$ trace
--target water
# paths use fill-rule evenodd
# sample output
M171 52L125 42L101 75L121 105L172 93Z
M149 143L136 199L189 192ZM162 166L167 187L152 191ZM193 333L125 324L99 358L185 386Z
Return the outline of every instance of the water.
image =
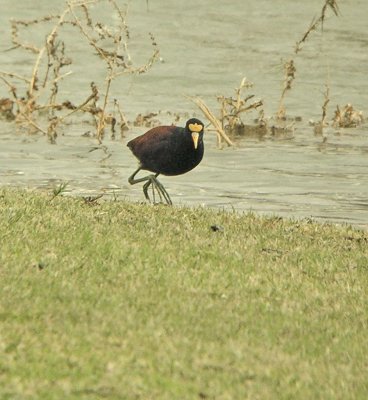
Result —
M158 118L164 123L172 124L173 118L166 110L201 117L200 111L183 95L199 95L211 108L216 106L215 95L231 95L244 75L255 84L250 92L263 99L266 117L272 116L277 110L283 81L282 62L294 57L297 70L292 90L286 96L285 104L288 115L301 117L292 135L262 138L247 137L237 142L237 148L217 149L214 133L207 132L205 158L199 167L184 176L161 178L175 204L208 206L293 217L304 217L349 223L365 227L368 223L368 125L338 130L327 128L324 138L314 135L308 120L320 120L325 84L330 88L328 120L332 118L336 106L350 103L367 116L368 84L366 77L368 58L368 32L366 28L368 5L365 1L345 1L340 4L341 15L336 17L329 13L322 32L314 32L297 58L292 51L313 18L320 12L323 2L315 0L309 2L237 0L226 2L215 0L198 2L193 0L185 2L150 0L148 12L145 0L129 2L129 24L131 57L136 65L146 63L151 51L148 33L153 33L160 49L161 60L149 73L137 76L124 76L113 82L112 98L117 98L131 121L140 113L162 111ZM64 127L55 145L49 144L44 136L18 134L13 124L0 121L0 185L5 186L40 187L50 188L63 181L69 181L69 193L88 195L104 193L126 199L143 200L142 187L129 185L126 180L136 167L136 161L125 144L128 140L144 132L144 128L133 127L123 139L111 140L108 136L100 147L93 138L81 137L91 126L76 121ZM61 1L39 1L36 8L30 0L15 2L2 0L0 18L2 40L0 44L1 70L29 76L33 66L32 55L20 50L3 52L10 47L9 17L30 19L59 11L64 7ZM77 104L88 96L90 81L103 82L105 74L102 63L92 53L85 40L70 27L64 27L63 34L74 64L69 68L73 73L60 87L60 96ZM107 6L98 13L112 24L117 23ZM23 35L28 41L42 39L47 32L37 29L33 35ZM6 85L0 84L0 97L8 97ZM252 122L251 114L246 122Z

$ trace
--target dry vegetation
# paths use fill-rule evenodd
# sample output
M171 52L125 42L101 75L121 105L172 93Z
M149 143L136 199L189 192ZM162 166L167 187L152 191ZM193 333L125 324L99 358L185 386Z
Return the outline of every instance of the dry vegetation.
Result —
M277 114L277 119L280 120L285 120L286 116L286 109L284 105L284 101L287 91L291 90L292 86L292 84L295 79L296 68L293 59L289 59L291 60L286 61L283 66L285 75L283 84L283 88L280 99L279 104L279 106Z
M217 133L218 142L218 146L221 146L224 140L229 145L235 145L231 138L235 135L243 135L252 130L259 130L260 133L266 129L265 123L263 117L263 112L262 108L263 102L262 100L253 100L254 94L243 96L243 91L252 87L252 83L245 78L243 78L238 88L235 89L235 97L216 96L219 106L219 115L217 116L212 112L202 99L195 97L190 97L190 100L195 103L210 122L213 130ZM243 114L253 111L260 109L258 123L256 127L245 124L242 119Z
M349 127L355 127L359 125L363 122L363 115L362 111L355 110L351 104L347 104L341 109L337 104L337 106L333 120L333 127L342 127L344 128Z
M92 117L95 127L95 134L98 140L102 141L106 127L110 126L114 135L117 124L123 132L127 127L127 122L117 100L111 99L110 90L113 81L122 75L131 74L141 74L147 72L158 58L159 51L152 33L150 37L153 51L145 64L136 66L130 56L129 47L130 34L127 23L127 10L120 8L115 0L67 0L63 11L58 15L51 15L32 20L11 20L13 51L19 50L31 53L33 60L32 76L23 76L14 72L0 71L0 78L7 87L11 97L0 100L0 112L8 119L14 120L18 127L30 133L37 131L42 132L54 143L58 129L73 113L86 113ZM66 55L66 46L63 40L63 29L67 26L72 26L101 61L100 66L106 70L104 83L90 83L90 89L84 88L87 97L80 104L76 104L70 99L59 99L59 86L71 73L70 67L72 60ZM104 24L95 17L96 9L92 15L91 6L98 7L110 7L118 22L113 28ZM22 37L28 37L32 30L44 28L45 24L52 27L41 44L30 43ZM46 121L40 117L46 113Z
M295 50L295 54L298 54L302 49L302 45L306 42L309 37L311 33L317 30L320 26L323 30L323 25L326 18L326 14L328 9L331 9L336 16L340 15L339 14L339 8L336 0L325 0L325 4L323 6L321 10L320 16L317 18L314 17L310 25L302 37L296 44Z
M213 129L217 133L219 147L224 140L228 145L234 145L234 138L238 136L249 135L255 135L262 137L268 134L272 136L285 136L294 131L295 122L301 118L299 117L293 118L287 115L285 103L285 99L295 83L297 68L296 63L294 58L290 58L283 63L284 76L278 109L274 118L265 118L262 107L263 103L262 100L248 103L255 96L249 95L243 97L242 91L251 87L251 83L244 78L235 92L235 97L218 96L217 100L220 106L217 114L208 107L203 100L197 97L191 99L199 108L204 115L209 121ZM339 8L336 0L325 0L320 13L319 17L313 19L310 25L296 44L295 51L296 56L300 53L306 43L310 38L311 34L319 28L323 29L328 10L331 10L335 16L339 16ZM348 104L342 110L338 105L332 123L332 127L355 127L363 122L363 113L354 109L352 105ZM321 120L313 124L315 134L322 135L324 127L329 125L327 118L328 113L327 107L330 101L330 89L328 84L325 84L324 101L322 107L322 113ZM255 124L245 124L242 119L242 115L247 112L260 109L259 117L255 119Z
M324 102L322 106L322 117L320 121L316 123L314 127L314 131L315 135L322 135L323 133L323 128L329 124L326 122L327 112L327 106L330 101L329 92L329 86L330 85L326 84L326 88L324 94Z
M138 114L134 121L128 122L117 100L111 98L111 83L122 75L146 73L158 59L159 51L154 36L150 34L152 51L144 65L134 65L129 49L130 35L127 23L127 10L120 8L115 0L66 0L64 10L58 15L47 15L34 20L11 20L12 49L29 53L33 56L33 67L31 76L23 76L13 71L0 71L0 79L6 86L10 94L7 98L0 99L0 115L7 120L15 121L18 128L29 133L43 132L54 143L60 126L76 113L90 115L95 127L94 135L100 143L108 126L111 130L111 135L115 136L116 128L120 128L121 136L130 124L149 128L160 124L160 113ZM309 26L297 42L294 51L296 55L283 62L284 77L277 111L273 117L265 117L263 109L263 100L255 100L253 94L248 94L252 84L246 78L242 79L233 96L217 95L218 109L214 112L200 97L188 97L198 107L210 124L209 130L216 132L220 148L225 142L229 147L234 145L237 136L285 136L293 132L296 120L287 114L285 99L296 83L297 67L296 58L316 30L323 27L329 10L336 16L340 15L337 0L323 0L324 2L318 17L314 17ZM65 26L72 27L95 55L99 58L101 67L105 72L105 80L99 83L91 82L89 88L84 88L85 100L77 104L71 99L60 99L60 87L72 72L70 68L73 61L67 54L63 34ZM344 108L338 106L331 124L334 128L354 127L363 122L363 114L348 103ZM328 126L328 105L330 101L330 86L325 84L321 120L313 123L315 135L323 135L323 128ZM98 13L91 13L91 7L110 7L118 22L112 27L95 18ZM45 26L50 28L43 42L37 44L31 43L24 39L31 31ZM177 122L181 117L177 114L171 113L173 122ZM254 115L250 122L245 119L247 114Z
M300 40L296 43L295 50L295 54L298 55L301 51L312 33L320 27L323 31L323 26L327 15L327 11L331 10L335 16L339 16L339 8L336 0L325 0L325 2L318 18L313 18L308 28L304 33ZM332 123L333 127L355 127L363 122L363 115L361 111L355 111L349 103L341 111L338 105ZM277 114L277 119L284 119L286 115L286 110L284 104L285 93L290 90L296 74L296 67L294 59L290 59L284 63L285 74L284 83ZM314 133L318 135L323 135L323 128L329 125L327 121L327 107L330 101L330 88L328 82L325 86L324 97L324 101L322 105L322 111L321 120L314 124Z
M325 0L325 4L323 6L321 10L320 16L317 18L313 18L311 23L307 30L304 33L301 39L296 43L295 50L296 55L301 51L308 38L310 37L311 33L315 31L320 27L323 29L323 25L326 18L327 9L331 9L336 16L340 15L339 14L339 9L336 0ZM293 58L284 64L285 73L284 86L281 96L278 114L278 116L283 117L285 116L285 109L283 105L283 101L287 90L291 90L291 83L295 80L296 68ZM326 90L324 94L325 101L322 107L322 117L321 124L325 123L327 106L329 102L329 88L326 84Z

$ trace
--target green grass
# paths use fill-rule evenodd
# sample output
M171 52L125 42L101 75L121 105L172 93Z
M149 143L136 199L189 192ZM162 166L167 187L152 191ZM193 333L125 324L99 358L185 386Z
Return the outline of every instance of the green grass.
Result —
M364 399L368 398L368 233L345 226L336 226L207 210L100 201L99 205L88 205L83 200L30 192L0 189L0 399ZM215 232L210 227L215 224L224 228Z

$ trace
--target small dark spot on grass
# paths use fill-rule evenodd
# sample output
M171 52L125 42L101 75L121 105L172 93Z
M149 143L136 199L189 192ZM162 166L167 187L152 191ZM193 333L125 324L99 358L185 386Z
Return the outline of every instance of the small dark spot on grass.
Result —
M37 270L41 270L46 269L44 268L48 265L43 261L39 261L39 262L33 264L32 267L39 269Z
M210 226L211 230L214 232L222 232L224 231L224 227L220 225L214 224Z

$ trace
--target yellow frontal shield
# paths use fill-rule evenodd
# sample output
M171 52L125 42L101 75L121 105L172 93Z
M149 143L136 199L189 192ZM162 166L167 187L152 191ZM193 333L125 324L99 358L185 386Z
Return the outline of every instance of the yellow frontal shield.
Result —
M203 127L201 124L193 123L195 124L189 124L189 130L192 132L198 132L202 131Z

